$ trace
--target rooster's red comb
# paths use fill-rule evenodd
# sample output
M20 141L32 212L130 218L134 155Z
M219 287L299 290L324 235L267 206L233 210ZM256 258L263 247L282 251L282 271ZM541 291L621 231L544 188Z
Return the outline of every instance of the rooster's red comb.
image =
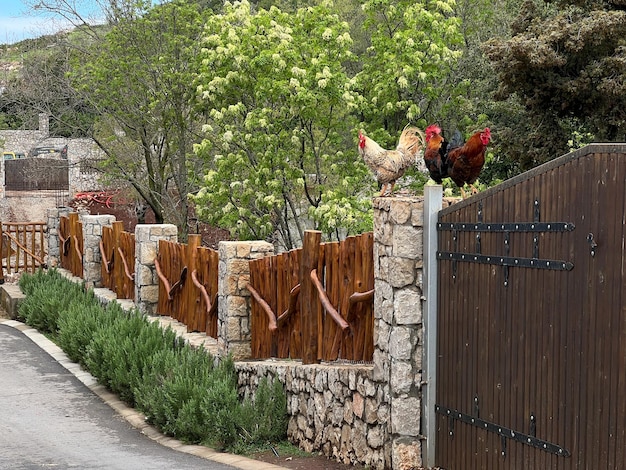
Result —
M430 124L425 130L426 135L434 135L439 134L441 133L441 129L438 125L434 124Z

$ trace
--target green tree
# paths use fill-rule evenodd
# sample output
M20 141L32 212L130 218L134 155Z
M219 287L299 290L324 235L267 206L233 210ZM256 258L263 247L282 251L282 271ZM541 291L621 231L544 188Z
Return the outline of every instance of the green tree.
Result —
M360 97L353 91L354 81L347 76L343 64L354 60L350 50L352 44L347 24L334 15L330 1L318 6L299 9L293 14L283 12L275 7L253 14L247 1L226 6L223 14L209 18L197 86L202 106L210 116L210 124L205 127L206 137L195 151L214 165L201 182L202 187L194 198L200 215L212 223L232 228L239 237L258 239L278 237L277 241L288 249L298 245L309 219L314 221L316 227L333 236L371 229L371 200L361 193L368 175L354 148L354 120L350 115L359 107Z
M426 119L440 114L443 102L451 95L448 85L451 68L461 56L460 19L453 14L455 2L451 0L433 2L421 0L368 0L362 5L367 15L364 26L371 31L370 44L362 60L362 69L357 76L357 83L365 98L359 109L362 120L370 127L382 129L388 133L379 135L382 144L394 145L399 131L409 122L423 126L427 124Z
M68 33L60 33L56 36L48 36L32 40L27 40L14 46L12 51L7 51L6 56L11 59L13 71L6 76L2 84L4 89L0 96L0 111L4 116L4 127L16 129L37 127L39 114L43 113L50 116L50 133L57 136L74 137L84 137L83 129L93 123L94 117L90 108L73 89L67 77L69 66L69 58L72 52L67 42Z
M189 207L187 195L190 191L189 173L193 171L190 159L196 136L198 117L192 105L194 94L190 85L194 78L192 64L200 48L199 38L203 21L199 6L195 1L175 0L146 11L141 17L120 18L103 40L94 42L86 53L76 55L70 76L74 85L97 112L99 118L91 134L107 156L99 165L109 178L129 183L155 213L157 222L171 221L179 227L182 238L186 238Z
M526 0L512 27L513 36L509 39L496 38L486 43L485 50L498 75L500 85L498 95L500 99L515 98L528 111L529 123L525 133L516 136L524 141L525 149L517 157L524 170L570 150L568 143L574 135L594 134L596 139L613 141L626 139L626 14L621 1L613 0L563 1L552 3L535 0Z

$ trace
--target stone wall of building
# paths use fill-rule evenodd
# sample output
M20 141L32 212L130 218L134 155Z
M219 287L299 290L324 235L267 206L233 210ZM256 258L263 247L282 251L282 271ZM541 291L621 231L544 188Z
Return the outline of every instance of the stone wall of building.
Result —
M47 115L40 115L39 122L39 130L0 130L0 150L28 155L31 149L41 146L51 146L57 148L68 146L69 180L69 189L62 191L5 191L4 183L0 184L0 220L7 221L40 221L45 220L46 210L67 205L74 194L85 191L100 191L103 187L97 177L96 173L91 170L88 162L102 158L102 153L92 139L84 138L71 139L49 136L49 121ZM5 163L3 158L0 162L0 181L5 182Z

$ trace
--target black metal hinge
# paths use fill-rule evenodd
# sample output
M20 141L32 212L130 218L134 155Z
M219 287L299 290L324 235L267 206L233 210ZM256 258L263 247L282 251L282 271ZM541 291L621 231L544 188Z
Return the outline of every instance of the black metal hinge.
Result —
M457 223L440 223L436 224L439 231L449 231L453 230L475 232L564 232L575 230L575 224L568 222L539 222L517 223L467 223L463 222Z
M484 255L468 253L448 252L437 252L437 260L446 260L478 263L512 267L517 267L545 269L564 271L572 270L574 266L573 263L567 261L516 257Z
M450 436L453 436L454 430L454 426L453 422L457 420L499 435L502 439L502 455L506 455L506 439L510 440L534 447L541 450L557 455L565 457L571 457L570 451L560 446L535 437L536 427L534 415L531 415L531 434L522 433L500 425L460 412L456 410L439 405L435 405L435 411L440 414L446 416L449 420L448 427Z

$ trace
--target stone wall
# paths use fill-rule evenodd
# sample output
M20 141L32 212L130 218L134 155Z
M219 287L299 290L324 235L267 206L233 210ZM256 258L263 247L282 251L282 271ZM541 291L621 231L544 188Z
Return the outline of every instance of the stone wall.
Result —
M173 242L177 242L178 236L178 232L176 226L171 224L138 224L135 228L135 301L140 311L149 314L155 314L157 309L159 288L159 279L156 270L155 261L157 257L159 240L164 240Z
M374 308L374 356L371 364L321 364L305 365L295 360L249 361L250 347L250 295L245 287L249 280L249 260L273 254L273 246L265 242L219 242L218 303L218 355L232 355L237 361L240 392L244 395L253 395L262 377L278 378L284 385L287 394L289 419L288 438L306 451L318 452L345 463L359 463L373 469L409 470L423 467L422 456L425 432L422 425L424 329L423 314L424 287L423 244L424 219L422 198L374 198L374 269L375 285ZM136 225L136 303L146 314L156 314L159 284L154 265L159 239L176 240L176 228L171 225ZM96 239L85 236L85 244L96 244ZM49 221L52 237L58 224ZM58 247L51 241L51 256Z
M358 463L372 469L384 469L389 467L391 448L388 441L389 415L387 384L373 380L373 365L302 365L299 361L255 362L240 361L235 363L238 373L241 396L248 396L254 392L261 378L278 379L283 383L287 396L287 410L289 417L288 436L291 441L307 452L319 452L332 459L348 464Z
M422 318L423 244L423 200L403 198L376 198L374 202L374 225L375 325L375 379L389 384L389 389L391 460L392 468L406 470L422 466L421 447L422 370L423 326Z
M102 238L103 233L102 228L105 226L111 226L115 219L113 215L89 215L85 214L81 218L83 229L84 246L83 261L83 278L85 282L85 288L101 287L102 283L102 258L99 244Z

